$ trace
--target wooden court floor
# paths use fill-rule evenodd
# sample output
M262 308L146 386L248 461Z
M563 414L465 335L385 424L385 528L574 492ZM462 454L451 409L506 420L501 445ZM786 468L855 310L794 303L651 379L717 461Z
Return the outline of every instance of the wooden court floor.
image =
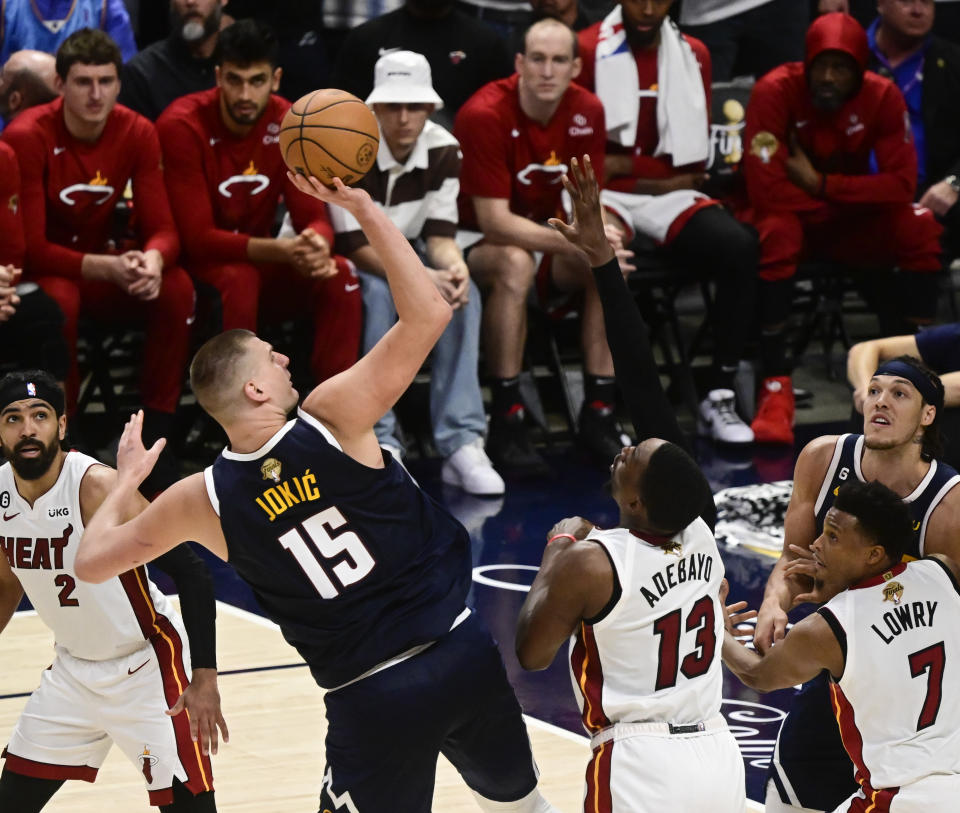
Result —
M219 812L279 813L316 811L324 761L323 744L325 728L322 693L295 652L270 621L220 602L218 609L218 657L222 706L232 739L214 758L214 773ZM29 694L52 657L53 636L33 612L18 612L0 637L0 739L4 744ZM582 810L582 778L589 752L586 739L532 719L529 728L535 754L541 770L541 790L564 813ZM56 813L100 813L104 810L150 811L140 773L118 750L112 749L95 783L68 781L46 809ZM440 813L478 810L471 794L453 768L441 756L433 808Z

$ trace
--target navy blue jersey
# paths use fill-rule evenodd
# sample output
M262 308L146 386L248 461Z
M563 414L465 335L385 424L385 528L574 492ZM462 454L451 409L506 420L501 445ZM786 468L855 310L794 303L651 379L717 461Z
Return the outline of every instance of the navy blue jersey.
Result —
M399 464L387 455L384 469L369 468L344 454L330 432L317 420L300 410L298 418L289 422L258 451L241 455L225 449L205 474L208 493L221 521L231 566L250 584L266 614L279 625L286 640L297 649L322 687L332 688L353 680L377 665L420 644L428 643L447 633L463 610L471 581L470 542L465 528L417 486Z
M770 774L784 803L820 810L833 810L857 789L853 765L844 747L834 714L829 686L829 672L825 671L802 685L780 730L774 758L771 762ZM910 509L914 523L914 534L906 555L917 559L923 555L926 529L930 515L950 489L960 482L960 476L951 466L932 460L929 470L915 490L904 498ZM833 504L839 486L852 477L864 481L861 467L864 439L860 434L847 434L839 437L815 505L817 534L821 533L826 513Z
M929 518L945 496L960 480L960 474L949 465L933 460L927 473L912 493L904 497L913 518L914 535L906 555L913 558L921 558L924 554L925 536ZM861 468L864 440L863 435L847 434L839 437L815 506L817 529L818 534L822 532L824 519L828 510L832 506L838 489L851 475L864 482Z

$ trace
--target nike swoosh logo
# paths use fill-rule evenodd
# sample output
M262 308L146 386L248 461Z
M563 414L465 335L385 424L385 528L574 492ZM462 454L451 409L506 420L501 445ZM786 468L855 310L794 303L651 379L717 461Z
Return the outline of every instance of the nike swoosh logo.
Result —
M135 673L150 663L149 659L145 662L135 669L132 669L132 670L128 668L128 675L131 675Z
M361 286L357 283L352 284L346 284L344 290L347 292L351 292L357 290Z
M66 148L62 147L54 147L53 150L54 155L57 156L64 152L65 152Z
M10 521L19 515L20 512L15 513L8 516L4 511L3 517L4 521Z

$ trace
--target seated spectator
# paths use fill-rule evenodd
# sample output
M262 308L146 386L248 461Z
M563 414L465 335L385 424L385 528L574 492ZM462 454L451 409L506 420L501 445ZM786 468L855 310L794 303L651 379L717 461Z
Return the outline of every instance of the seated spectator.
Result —
M98 29L108 34L120 49L124 62L138 53L129 16L124 0L8 0L0 5L0 63L4 63L16 51L28 48L54 54L70 35L84 28Z
M921 205L931 209L946 229L945 241L951 244L951 254L960 253L960 208L957 204L960 191L960 105L960 47L931 33L934 20L934 0L879 0L877 4L879 15L867 30L871 54L869 68L895 82L903 94L909 111L912 134L918 157L918 191Z
M939 457L954 467L960 462L960 374L960 323L951 323L927 328L916 334L882 338L855 344L847 354L847 379L853 390L853 405L858 413L863 413L863 405L873 372L882 362L902 356L918 357L939 376L945 390L944 411L938 417L942 426L941 435L945 448Z
M256 331L259 318L275 321L296 317L313 318L314 340L310 362L316 382L347 368L359 355L362 315L360 285L344 260L335 261L331 253L333 233L324 204L299 192L289 180L277 143L279 124L291 104L276 94L281 76L276 35L256 20L242 20L221 31L218 44L215 88L186 96L171 104L157 122L164 158L166 184L184 245L184 263L195 280L216 288L222 304L222 330L241 328ZM294 237L271 237L281 193L297 233Z
M606 19L581 32L579 40L584 67L577 81L598 95L605 107L608 139L605 172L608 181L600 197L606 209L620 219L612 221L628 233L640 233L662 245L670 257L709 274L716 280L716 306L713 310L716 350L709 389L700 407L700 430L720 442L750 443L754 434L735 412L734 378L753 319L757 258L757 236L718 203L697 190L706 181L705 166L709 155L710 57L701 41L681 35L666 15L671 2L661 0L639 5L628 1L615 6ZM632 106L623 102L625 95L637 100Z
M478 353L481 312L480 296L456 242L460 160L460 146L447 130L428 120L435 107L444 104L432 86L430 68L424 56L408 51L392 51L377 60L375 88L366 101L377 115L382 139L376 164L356 186L365 189L421 254L439 291L454 310L453 317L433 349L430 382L430 411L436 449L444 459L440 475L443 482L477 495L500 495L505 486L484 452L486 420L478 377ZM365 316L363 350L368 353L397 319L382 260L370 246L357 221L345 210L333 206L330 215L337 233L337 248L354 262L361 272ZM398 458L403 450L392 409L375 425L378 441Z
M519 384L526 332L528 294L535 283L543 297L583 293L581 343L584 355L585 402L579 418L579 439L597 458L607 461L623 446L613 413L616 388L599 299L585 256L545 222L561 212L562 177L572 156L590 155L595 166L603 166L605 138L603 107L595 95L572 83L581 66L576 54L576 37L563 23L547 18L532 25L525 36L525 52L516 55L516 75L483 86L458 113L454 132L462 147L461 196L461 226L482 232L483 240L471 247L467 260L472 275L488 295L483 314L483 343L493 396L488 452L501 469L540 473L546 466L528 438Z
M172 27L168 37L144 49L123 66L119 101L154 122L172 101L187 94L211 88L214 84L214 54L222 19L222 8L227 0L171 0L170 12Z
M21 173L23 214L27 251L26 278L39 284L58 304L65 317L64 332L71 351L71 369L67 380L68 404L75 409L78 385L75 351L80 314L102 322L144 326L146 333L140 388L150 439L169 436L185 370L194 293L189 277L176 264L179 242L164 188L159 144L153 124L117 103L121 52L109 36L99 30L81 29L67 38L57 53L56 63L61 99L26 110L4 131L3 138L16 151ZM131 245L117 244L112 233L112 215L128 183L132 184L137 236ZM160 468L146 488L158 488L175 473Z
M530 0L534 15L534 20L546 18L555 18L577 32L589 27L594 21L584 12L578 0Z
M279 93L292 102L317 89L328 86L332 59L322 35L322 16L321 7L327 4L302 0L229 0L224 11L231 21L253 18L268 25L277 34L279 51L279 64L283 71L283 82ZM381 6L379 13L387 10Z
M701 40L709 51L712 60L714 81L729 81L736 75L753 75L758 77L783 63L802 60L804 33L809 23L809 10L805 0L683 0L680 22L684 33Z
M25 252L20 191L20 176L16 156L10 146L0 141L0 362L28 368L46 367L60 382L65 379L69 365L69 353L62 335L63 317L55 302L38 288L35 282L20 283Z
M0 130L20 112L34 106L51 101L57 97L55 59L52 54L30 50L14 52L0 70Z
M841 12L851 14L866 28L875 18L878 8L878 0L813 0L814 5L819 13ZM937 36L960 45L960 0L933 0L937 3L933 31ZM901 5L909 5L909 1Z
M837 262L853 267L874 268L895 265L901 270L897 294L901 314L912 324L928 323L935 314L941 228L929 210L914 208L917 162L903 96L892 82L864 69L870 56L865 31L851 16L837 13L820 16L808 30L806 62L785 64L765 76L755 85L747 111L743 168L751 208L743 215L758 228L761 244L759 297L762 333L762 362L765 378L752 428L759 441L788 444L793 442L794 399L786 351L785 325L790 314L794 274L802 256ZM876 172L871 172L871 155L876 160Z
M436 89L444 104L441 116L444 124L452 123L454 115L467 99L484 84L511 74L511 61L504 43L496 33L455 6L453 0L407 0L403 7L364 24L353 30L345 41L334 77L334 85L364 98L371 93L375 62L389 49L405 49L424 55L431 67Z

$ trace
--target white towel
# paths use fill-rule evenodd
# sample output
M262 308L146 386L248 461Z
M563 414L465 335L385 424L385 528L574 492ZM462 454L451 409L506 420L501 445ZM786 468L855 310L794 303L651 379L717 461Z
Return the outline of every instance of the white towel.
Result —
M670 154L676 167L706 160L709 154L708 121L704 88L697 58L672 21L667 16L661 25L658 64L657 118L659 142L654 155ZM604 105L608 138L624 146L634 146L641 99L635 60L624 32L621 6L617 5L601 23L595 58L596 93Z

